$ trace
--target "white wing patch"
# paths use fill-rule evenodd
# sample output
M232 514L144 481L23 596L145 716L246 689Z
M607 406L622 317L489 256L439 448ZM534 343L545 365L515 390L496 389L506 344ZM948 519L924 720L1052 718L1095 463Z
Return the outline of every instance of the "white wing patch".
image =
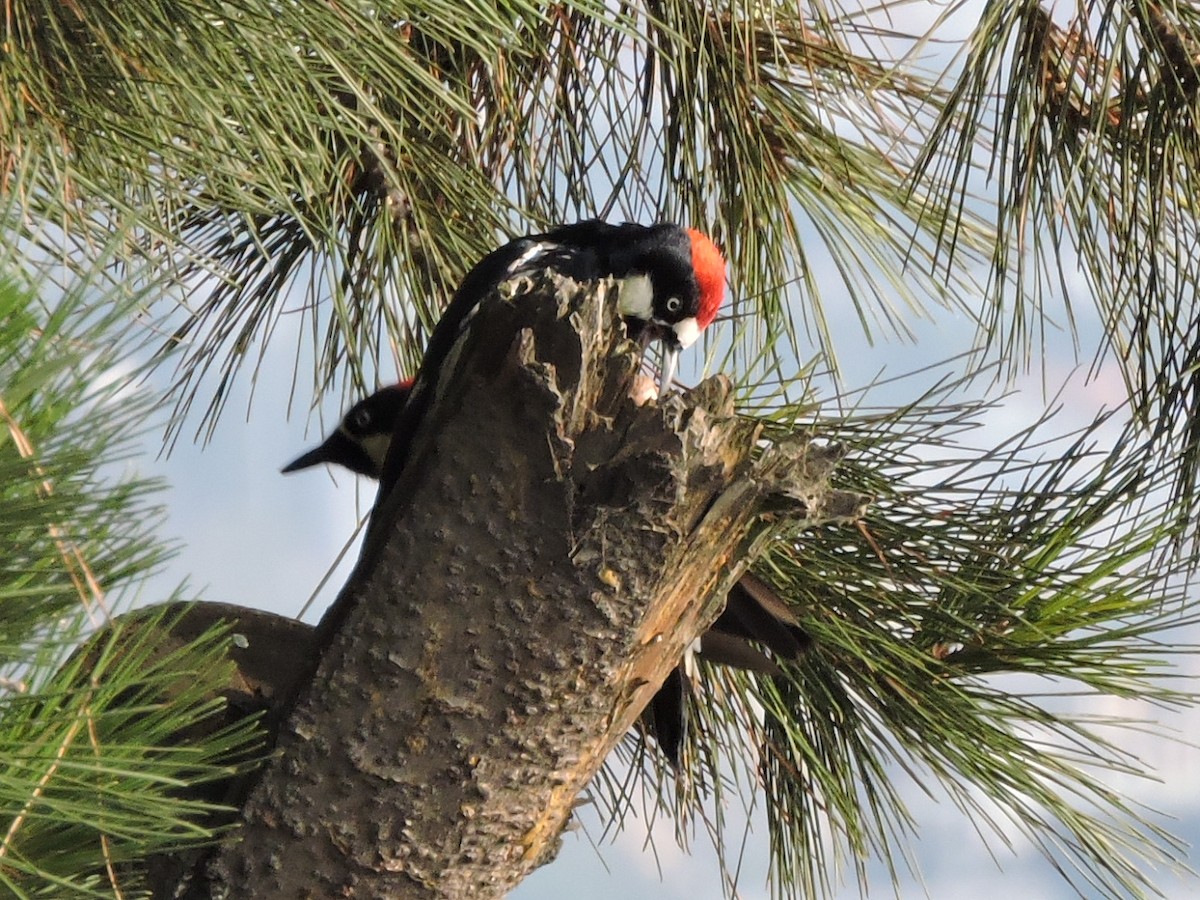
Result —
M702 648L702 642L701 637L696 637L685 649L681 662L685 675L689 678L695 680L699 675L697 660Z
M531 246L508 265L503 274L492 287L517 274L532 263L539 257L551 250L555 249L557 245L539 241ZM463 317L458 326L458 332L461 336L467 331L479 308L477 303Z
M506 275L511 275L517 273L525 266L554 246L544 242L539 242L534 244L509 264L506 271Z

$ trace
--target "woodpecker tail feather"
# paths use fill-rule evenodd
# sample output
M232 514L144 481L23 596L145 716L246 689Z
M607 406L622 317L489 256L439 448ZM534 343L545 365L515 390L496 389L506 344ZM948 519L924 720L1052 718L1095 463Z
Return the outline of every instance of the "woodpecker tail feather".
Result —
M778 664L744 638L719 632L714 630L708 630L700 639L699 656L707 662L756 673L770 675L780 674L781 670Z
M800 628L796 616L770 585L750 572L745 572L730 591L725 609L710 629L718 633L756 641L767 647L777 659L797 659L812 643L810 636Z
M687 728L687 704L691 689L690 680L681 664L671 671L649 704L656 739L661 751L674 770L679 770Z

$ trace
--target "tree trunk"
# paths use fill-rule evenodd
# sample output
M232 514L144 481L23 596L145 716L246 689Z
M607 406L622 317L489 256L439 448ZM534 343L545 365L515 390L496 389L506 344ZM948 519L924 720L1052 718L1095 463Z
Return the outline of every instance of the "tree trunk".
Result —
M401 480L378 500L360 563L318 630L319 659L278 739L278 749L244 808L241 839L222 848L209 864L202 895L247 898L482 898L503 896L555 852L574 801L691 642L712 621L752 551L764 502L787 493L812 518L855 517L864 498L826 489L838 450L810 447L805 440L753 455L759 429L733 414L729 383L719 376L684 394L638 408L627 397L641 358L615 315L614 287L543 277L506 286L481 306L455 358L453 376L425 420Z

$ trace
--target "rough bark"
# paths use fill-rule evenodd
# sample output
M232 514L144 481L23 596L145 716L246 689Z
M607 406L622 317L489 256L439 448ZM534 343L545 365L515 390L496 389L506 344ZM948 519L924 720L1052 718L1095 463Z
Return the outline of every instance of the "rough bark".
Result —
M581 286L549 276L510 286L481 308L454 364L454 377L429 414L401 480L377 505L360 563L319 630L320 662L279 736L278 751L244 808L241 840L222 849L209 866L209 896L248 898L481 898L502 896L554 853L575 799L690 643L713 618L754 548L757 516L769 502L816 518L856 517L864 498L830 491L826 483L839 451L798 439L793 446L765 450L751 463L759 429L734 414L727 380L712 378L693 391L638 408L626 397L641 356L615 317L612 285Z

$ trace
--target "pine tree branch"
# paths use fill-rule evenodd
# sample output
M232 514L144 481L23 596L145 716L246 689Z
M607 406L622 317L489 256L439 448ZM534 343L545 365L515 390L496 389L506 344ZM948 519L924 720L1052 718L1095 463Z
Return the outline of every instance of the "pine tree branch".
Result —
M241 840L222 849L188 896L260 897L500 897L553 855L577 797L693 639L715 618L725 594L747 564L758 512L779 491L800 497L812 508L860 512L865 498L830 491L825 484L838 454L791 447L792 465L770 450L751 463L760 427L734 415L729 383L721 377L647 408L626 399L640 359L612 313L611 287L550 280L501 288L507 302L484 303L463 345L451 382L426 419L401 480L377 505L360 564L320 628L320 663L279 738L279 751L244 808Z

